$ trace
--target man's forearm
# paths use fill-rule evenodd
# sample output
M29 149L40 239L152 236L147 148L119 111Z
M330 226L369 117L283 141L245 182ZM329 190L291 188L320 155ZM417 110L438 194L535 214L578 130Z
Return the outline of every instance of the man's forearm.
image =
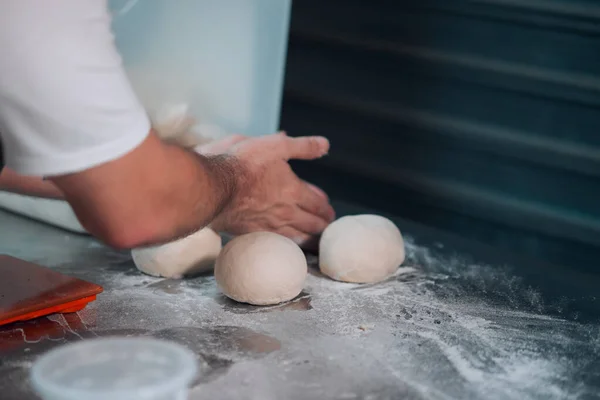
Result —
M162 219L164 225L159 228L156 235L152 235L151 241L165 242L187 235L207 226L231 202L244 178L244 173L234 158L222 156L203 156L196 153L173 146L173 159L182 164L171 173L174 179L171 183L171 189L165 196L166 207L156 206L157 210L162 208L168 217ZM189 171L189 175L182 172ZM189 210L187 217L185 210Z
M239 182L243 180L243 171L239 170L235 160L224 157L205 157L178 147L163 143L152 133L145 142L130 153L119 159L79 173L52 178L65 195L84 227L93 234L109 244L121 248L129 248L171 241L204 227L226 206L235 192Z
M37 177L25 176L18 174L14 171L8 168L4 168L0 173L0 190L37 197L56 199L63 199L64 197L62 192L50 181L45 181L41 178Z
M211 182L210 186L211 192L214 197L210 203L215 205L215 209L212 211L209 222L227 206L231 200L237 193L243 180L247 179L245 172L235 158L221 155L213 156L200 155L189 150L199 161L202 165L202 171L207 175Z

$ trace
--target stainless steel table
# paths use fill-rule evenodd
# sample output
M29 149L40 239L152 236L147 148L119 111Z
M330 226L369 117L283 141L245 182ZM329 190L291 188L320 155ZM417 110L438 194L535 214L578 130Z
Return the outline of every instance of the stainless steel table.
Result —
M28 370L37 356L52 347L85 339L113 335L155 336L184 344L197 353L202 371L191 391L191 399L575 399L600 398L600 309L595 294L599 279L524 260L498 257L489 249L403 221L397 221L407 239L408 260L395 277L377 285L357 285L334 282L321 276L313 267L304 292L296 300L284 305L260 308L235 304L219 294L211 275L180 281L151 278L136 271L128 252L113 251L88 237L76 235L0 211L0 251L103 285L106 290L88 308L74 315L54 316L0 328L0 399L35 399L28 381ZM361 211L344 205L342 213Z

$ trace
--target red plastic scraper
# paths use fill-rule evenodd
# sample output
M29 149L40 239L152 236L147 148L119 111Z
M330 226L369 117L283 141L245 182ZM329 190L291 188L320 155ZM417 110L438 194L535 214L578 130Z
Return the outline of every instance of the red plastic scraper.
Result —
M104 291L101 286L76 278L70 277L48 268L9 256L0 254L0 326L17 321L22 321L56 313L71 313L81 310L90 302L96 300L96 295Z

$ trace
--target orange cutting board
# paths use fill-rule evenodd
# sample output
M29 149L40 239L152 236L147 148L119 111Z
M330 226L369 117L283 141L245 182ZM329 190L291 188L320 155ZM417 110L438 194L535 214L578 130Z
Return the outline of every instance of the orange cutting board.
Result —
M69 313L81 310L90 302L96 300L96 295L104 291L101 286L76 278L67 276L51 269L6 255L0 255L0 326L17 321L22 321L56 313Z

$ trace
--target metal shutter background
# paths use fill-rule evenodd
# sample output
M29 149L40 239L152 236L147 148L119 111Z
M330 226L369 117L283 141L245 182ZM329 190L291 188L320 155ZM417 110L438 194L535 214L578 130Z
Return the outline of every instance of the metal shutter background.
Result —
M422 0L418 1L296 0L293 6L281 127L295 134L322 134L332 139L332 154L314 163L293 163L298 174L324 187L334 197L343 198L481 241L505 250L588 271L595 269L600 255L600 3L595 1L553 0Z

